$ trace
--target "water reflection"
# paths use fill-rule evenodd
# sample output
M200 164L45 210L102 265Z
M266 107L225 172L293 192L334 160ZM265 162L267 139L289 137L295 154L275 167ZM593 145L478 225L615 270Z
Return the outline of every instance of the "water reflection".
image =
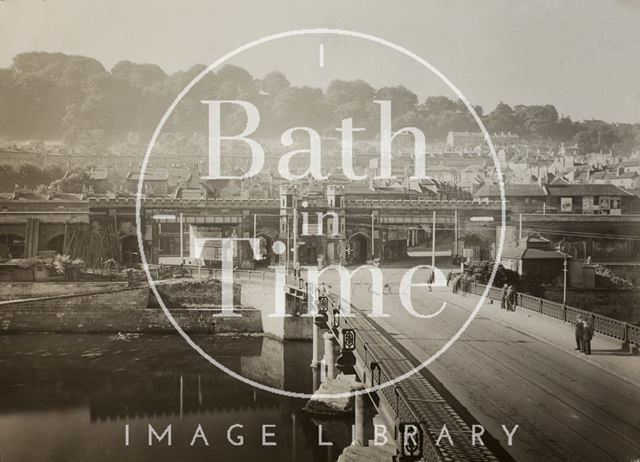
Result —
M321 422L325 429L323 439L335 443L334 447L318 446L318 425L300 410L305 401L278 396L257 390L230 377L205 361L177 336L40 335L0 336L0 461L89 461L134 460L138 461L213 460L296 460L336 460L350 435L344 423ZM263 337L222 337L204 336L195 339L201 347L226 366L243 375L265 384L298 392L310 392L312 388L312 371L309 366L311 344L301 342L283 343ZM160 434L171 424L172 447L167 446L167 439L148 447L148 424ZM262 446L262 425L274 425L265 429L277 446ZM242 437L244 445L236 446L229 442L227 432L231 426L231 438L237 443ZM125 424L129 425L129 447L125 446ZM197 437L191 447L199 424L205 437Z

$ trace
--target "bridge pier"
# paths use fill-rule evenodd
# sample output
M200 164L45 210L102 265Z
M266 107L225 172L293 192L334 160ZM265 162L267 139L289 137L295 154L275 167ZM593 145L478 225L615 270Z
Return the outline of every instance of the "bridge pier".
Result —
M314 320L314 323L312 331L312 356L311 367L316 369L320 367L321 364L320 359L322 355L322 343L320 340L322 330L320 326L318 325L318 321Z
M365 403L366 395L363 393L355 395L354 416L355 430L353 445L364 446L366 445L365 432L365 419L366 401ZM366 388L364 384L358 381L354 386L354 390L360 391Z
M334 336L330 332L326 332L323 334L324 344L324 361L327 369L326 372L326 379L335 379L336 377L335 357L334 342Z

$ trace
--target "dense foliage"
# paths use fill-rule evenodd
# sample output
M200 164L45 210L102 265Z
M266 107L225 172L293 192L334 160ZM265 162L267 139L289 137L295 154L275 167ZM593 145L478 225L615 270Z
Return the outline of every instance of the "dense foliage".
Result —
M495 263L491 261L483 261L479 262L472 262L466 265L465 266L464 274L468 276L470 280L482 284L487 284L490 278ZM502 287L506 284L517 285L519 281L519 276L517 272L505 268L500 264L497 269L493 282L493 287Z
M147 138L175 97L205 66L199 65L168 75L157 65L120 61L109 71L95 59L58 53L31 52L16 55L10 68L0 69L0 136L9 139L59 139L88 148L90 152L126 139ZM333 80L324 91L318 88L292 86L283 73L273 72L258 80L241 67L228 65L208 75L189 92L170 119L165 130L189 136L206 133L207 107L200 101L208 99L243 99L254 103L267 118L263 118L258 135L279 137L282 130L294 126L310 126L326 135L337 136L335 129L343 117L353 117L355 127L363 127L367 130L356 135L363 138L374 138L378 132L378 106L373 99L391 99L394 127L411 125L422 129L431 140L441 139L450 131L477 130L477 126L462 103L442 96L429 97L422 101L410 90L402 86L374 88L363 80L347 81ZM480 107L476 108L491 132L513 132L527 139L549 142L577 142L584 150L615 149L628 152L640 147L640 124L613 124L597 121L576 122L559 114L553 105L509 105L501 103L486 116ZM244 114L237 108L225 116L228 130L238 129L244 125Z
M49 185L53 182L63 177L65 172L57 166L44 168L39 168L38 166L30 164L21 164L18 168L7 164L2 164L0 167L0 192L9 192L14 191L16 185L31 189L36 189L43 185Z

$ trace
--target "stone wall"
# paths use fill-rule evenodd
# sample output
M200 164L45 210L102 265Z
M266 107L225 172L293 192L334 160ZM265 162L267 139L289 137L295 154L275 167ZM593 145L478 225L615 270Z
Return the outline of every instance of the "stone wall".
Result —
M163 300L166 306L176 308L191 307L195 305L212 306L220 306L222 285L220 281L216 280L210 280L184 279L164 282L163 284L157 285L157 289ZM233 302L234 306L241 306L241 286L239 282L234 282L233 287ZM152 306L159 306L153 297L151 301Z
M261 314L264 333L269 336L283 340L308 340L312 338L313 328L313 317L305 316L299 316L294 314L295 309L292 298L288 296L285 310L289 317L269 316L275 313L275 285L272 279L265 283L258 280L243 281L241 296L241 305L244 307L257 309ZM307 309L306 302L301 308L301 313L306 313Z
M150 292L146 286L138 288L117 288L89 294L58 295L34 298L27 300L9 300L0 302L0 331L7 332L176 332L160 307L149 304ZM169 306L170 312L182 329L190 333L243 332L262 333L261 313L253 309L236 309L243 316L234 318L220 317L220 308L212 307L203 308L197 307Z
M0 300L10 300L40 297L97 292L122 288L126 288L127 284L122 282L48 282L44 283L40 282L2 282L0 285Z

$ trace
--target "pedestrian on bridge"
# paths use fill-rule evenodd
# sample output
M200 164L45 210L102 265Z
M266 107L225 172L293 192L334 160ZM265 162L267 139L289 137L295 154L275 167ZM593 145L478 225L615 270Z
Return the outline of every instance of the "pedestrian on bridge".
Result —
M577 315L576 319L575 330L575 334L576 346L575 350L581 351L583 350L582 345L582 339L584 327L583 323L583 319L581 315Z
M515 311L517 300L517 292L514 286L513 285L509 285L507 289L507 310L510 311Z
M455 294L457 294L460 287L461 281L462 276L456 276L453 282L452 291Z
M508 295L508 284L505 283L502 289L501 308L502 309L507 309Z
M582 340L582 352L587 355L591 355L591 341L593 337L593 327L589 321L583 318L582 325L583 323Z

